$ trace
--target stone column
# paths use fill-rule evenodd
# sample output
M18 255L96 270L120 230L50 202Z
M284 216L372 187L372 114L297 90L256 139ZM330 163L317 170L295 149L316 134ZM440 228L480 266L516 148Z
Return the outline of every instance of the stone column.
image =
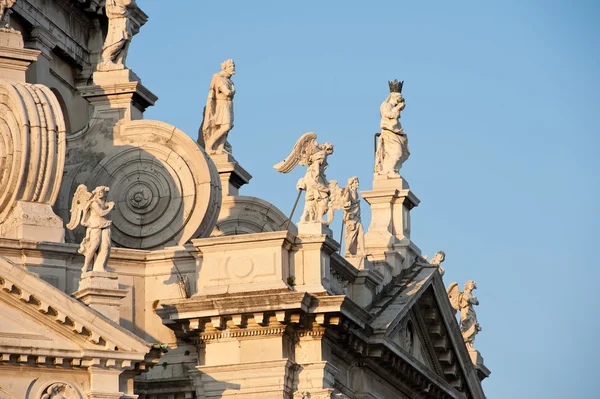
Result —
M366 250L374 264L375 268L384 274L384 281L391 279L389 273L393 276L400 274L402 269L410 266L420 251L410 239L411 228L410 223L410 211L421 202L410 189L408 183L402 178L389 179L385 176L376 175L373 184L373 190L360 192L366 202L370 204L372 216L371 223L365 236L365 242ZM384 262L389 266L383 266ZM391 268L390 272L385 270Z
M104 368L100 366L92 366L88 368L90 380L90 390L87 394L88 399L120 399L123 397L123 393L119 391L120 387L119 382L119 377L122 372L122 370Z
M118 278L118 274L111 272L96 272L92 271L83 273L79 285L79 289L72 296L94 309L106 317L119 324L120 318L120 302L127 294L127 290L119 289Z

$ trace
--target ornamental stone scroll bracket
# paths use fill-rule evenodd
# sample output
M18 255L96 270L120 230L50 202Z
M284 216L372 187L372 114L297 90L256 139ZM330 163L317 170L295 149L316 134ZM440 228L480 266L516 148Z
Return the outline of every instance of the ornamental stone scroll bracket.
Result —
M112 242L121 247L141 249L154 249L166 246L181 245L192 239L209 236L216 224L221 205L221 184L216 167L204 150L187 135L173 126L163 122L147 120L122 121L114 127L112 144L95 150L96 162L86 167L73 167L61 192L61 213L69 209L68 200L79 184L85 184L89 187L111 186L111 198L116 204L112 214ZM101 126L86 134L98 137ZM78 231L75 238L80 239L83 231Z
M22 83L16 81L0 79L0 237L46 241L63 242L64 234L61 220L54 213L51 207L57 199L62 179L65 157L65 125L63 115L57 99L50 89L42 85Z

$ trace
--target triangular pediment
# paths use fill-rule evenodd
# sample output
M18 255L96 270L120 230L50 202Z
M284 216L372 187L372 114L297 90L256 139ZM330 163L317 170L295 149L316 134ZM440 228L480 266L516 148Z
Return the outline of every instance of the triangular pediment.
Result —
M159 355L150 349L150 345L143 340L97 312L5 258L0 255L0 312L2 319L0 326L0 361L14 361L22 363L33 359L36 363L44 363L48 361L61 364L66 361L73 366L88 366L103 363L129 368L137 364L144 368L146 362L150 362Z
M399 352L399 356L404 356L418 368L425 368L447 382L451 386L461 392L468 392L470 397L475 392L482 392L480 382L476 375L452 308L447 296L441 277L436 268L426 265L415 264L394 286L377 300L371 312L374 317L371 323L374 333L373 337L382 342L387 348Z

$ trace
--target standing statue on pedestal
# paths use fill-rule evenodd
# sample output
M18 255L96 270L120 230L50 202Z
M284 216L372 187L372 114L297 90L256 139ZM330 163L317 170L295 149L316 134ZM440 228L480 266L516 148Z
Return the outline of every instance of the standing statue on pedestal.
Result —
M303 166L308 166L305 176L298 181L297 185L297 189L306 191L305 200L305 207L300 222L319 222L323 224L328 225L333 221L333 212L330 212L330 192L329 183L324 172L328 166L327 159L333 152L333 144L327 142L321 145L316 142L316 133L310 132L305 134L298 140L289 156L283 161L273 166L277 171L283 173L289 173L298 163ZM323 219L325 214L328 214L328 220Z
M12 11L9 11L16 2L16 0L0 0L0 28L5 28L10 29L10 21L9 16Z
M332 201L332 209L343 209L343 223L345 227L344 243L345 255L354 256L364 256L365 252L364 234L364 230L361 219L361 213L360 206L361 200L358 192L359 182L357 175L348 179L347 186L343 189L338 187L337 184L333 185L330 184L330 189Z
M85 237L80 245L78 252L85 256L84 265L82 269L82 273L86 273L93 261L93 271L103 272L108 261L111 248L111 232L110 227L112 222L106 218L106 217L115 206L114 202L106 202L106 194L110 187L100 186L89 193L86 186L82 184L78 186L74 195L71 210L71 218L69 223L66 227L73 231L79 224L87 228Z
M443 276L445 272L445 271L441 265L441 263L443 263L445 259L445 252L440 250L441 251L436 252L433 258L429 263L431 265L436 265L441 276Z
M207 102L204 111L204 117L198 139L199 143L204 147L209 154L219 154L231 152L227 140L229 131L233 128L234 124L233 100L235 93L235 88L231 78L235 73L235 64L232 59L228 59L221 64L221 71L213 75L210 85Z
M464 287L464 292L461 293L458 288L458 283L455 282L451 283L447 290L448 295L452 306L455 310L460 310L460 327L464 342L469 350L472 350L476 334L482 330L477 320L476 312L473 307L479 304L477 297L472 294L472 291L477 288L475 281L469 280Z
M381 131L381 135L376 153L375 168L375 174L384 175L390 178L400 178L399 171L402 165L408 158L410 154L407 137L399 121L400 117L400 113L405 107L405 101L401 94L404 81L395 80L389 83L390 93L380 107L381 119L380 125Z
M135 0L106 0L105 8L108 19L108 29L105 41L102 49L100 62L98 65L98 71L106 71L124 69L129 45L134 34L134 28L132 18L132 13L137 7Z

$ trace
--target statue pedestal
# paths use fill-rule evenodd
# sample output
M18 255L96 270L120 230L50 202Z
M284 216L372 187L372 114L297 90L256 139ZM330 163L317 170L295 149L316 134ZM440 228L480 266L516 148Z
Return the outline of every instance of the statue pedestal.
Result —
M0 28L0 78L13 80L21 82L26 82L26 72L30 64L36 61L41 52L37 50L25 49L23 39L21 33L12 29Z
M210 156L217 168L221 182L223 196L239 196L239 188L243 185L248 184L252 177L235 159L233 155L225 153L226 154L214 154Z
M416 256L420 255L420 250L410 241L410 211L421 202L410 189L408 183L402 178L391 179L380 175L375 175L372 190L362 191L361 195L371 207L371 222L365 237L365 243L366 251L369 255L369 259L373 261L375 268L379 270L378 263L386 262L392 266L392 276L398 275L403 269L411 265ZM388 275L385 280L389 279Z
M480 355L479 351L471 347L468 351L471 360L475 367L478 376L480 380L487 378L492 372L484 365L483 357Z
M0 237L33 241L41 241L63 243L64 241L65 232L62 219L56 215L49 204L23 201L17 201L4 223L0 224Z
M314 292L320 292L329 291L331 286L331 275L330 256L339 250L339 244L332 239L332 231L326 226L319 222L302 222L297 224L299 244L297 245L298 251L294 254L295 282L297 291Z
M97 71L93 73L93 85L78 87L83 97L94 106L96 112L103 114L116 112L116 116L110 117L110 119L123 120L136 120L143 119L143 113L148 106L152 106L158 98L142 84L138 76L131 69L118 69L109 71ZM109 119L105 115L104 119Z
M78 291L74 292L72 296L94 309L106 317L118 324L120 319L120 310L119 312L120 301L127 295L128 290L119 289L118 278L118 274L111 272L93 272L87 272L82 274Z

